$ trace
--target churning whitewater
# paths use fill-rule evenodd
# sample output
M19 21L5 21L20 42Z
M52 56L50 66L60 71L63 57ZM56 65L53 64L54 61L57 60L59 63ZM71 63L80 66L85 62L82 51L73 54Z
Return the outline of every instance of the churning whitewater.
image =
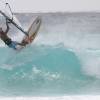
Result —
M21 23L23 27L27 30L29 26L30 21L34 20L36 16L40 15L39 16L42 18L42 24L38 34L34 42L30 45L21 51L17 52L7 47L1 41L0 48L0 58L1 56L0 63L0 95L3 96L18 96L23 95L28 96L39 95L55 95L88 94L100 94L100 14L98 13L43 13L29 14L25 13L23 14L16 14L16 15L18 19ZM22 33L12 26L10 26L10 29L9 36L11 36L13 40L15 40L19 41ZM0 20L3 24L3 18L0 18Z

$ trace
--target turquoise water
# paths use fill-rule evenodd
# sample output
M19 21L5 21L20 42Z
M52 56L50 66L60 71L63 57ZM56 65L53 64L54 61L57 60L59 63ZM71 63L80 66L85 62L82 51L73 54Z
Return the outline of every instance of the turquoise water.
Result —
M41 16L42 20L42 25L38 35L36 39L33 44L27 47L21 51L19 52L13 51L13 50L6 47L1 47L0 50L0 95L7 96L20 96L47 95L62 95L67 94L65 95L80 94L99 94L100 92L100 86L99 61L100 57L98 56L100 55L99 48L100 48L99 43L99 18L99 14L62 14L57 13L59 14L33 14L34 16L39 15ZM29 15L27 14L25 15L21 23L25 26L29 25L28 24L28 20L32 17L32 14ZM20 21L23 15L17 15Z
M11 50L8 50L8 48L2 48L1 47L0 52L4 52L2 53L2 60L1 58L0 66L3 68L0 68L0 94L3 95L44 95L71 94L81 94L86 92L85 89L90 86L87 85L90 84L95 81L95 79L91 77L88 77L82 74L81 69L81 65L78 58L77 57L74 53L65 49L64 48L63 46L54 48L45 46L33 46L35 47L30 47L20 52L17 52L17 53ZM91 92L91 89L88 88L87 92ZM5 53L5 56L3 56L4 55Z

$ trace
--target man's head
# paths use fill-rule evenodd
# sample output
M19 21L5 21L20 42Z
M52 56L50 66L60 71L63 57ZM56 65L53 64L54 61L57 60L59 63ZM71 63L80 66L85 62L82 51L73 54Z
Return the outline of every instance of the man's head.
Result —
M1 27L0 28L0 32L2 32L3 31Z

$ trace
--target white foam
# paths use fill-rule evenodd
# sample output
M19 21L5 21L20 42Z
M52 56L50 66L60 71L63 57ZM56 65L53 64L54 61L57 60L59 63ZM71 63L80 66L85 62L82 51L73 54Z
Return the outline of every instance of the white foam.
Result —
M85 51L77 53L77 55L79 58L82 65L82 70L84 74L95 77L95 78L99 78L100 80L100 51L92 51L94 52L90 51Z
M34 66L33 69L33 73L32 71L33 76L37 75L37 74L41 76L41 77L45 77L43 78L50 81L51 80L52 81L53 80L57 80L61 78L60 76L62 76L60 74L56 72L52 72L52 73L48 71L46 71L39 69L38 68Z

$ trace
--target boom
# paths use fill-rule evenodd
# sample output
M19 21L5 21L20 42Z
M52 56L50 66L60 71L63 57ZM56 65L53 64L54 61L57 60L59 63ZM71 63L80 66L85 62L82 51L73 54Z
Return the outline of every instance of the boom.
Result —
M7 21L8 20L21 31L26 35L28 35L28 33L22 29L23 28L18 25L11 19L4 13L0 10L0 12L6 19L7 17Z

